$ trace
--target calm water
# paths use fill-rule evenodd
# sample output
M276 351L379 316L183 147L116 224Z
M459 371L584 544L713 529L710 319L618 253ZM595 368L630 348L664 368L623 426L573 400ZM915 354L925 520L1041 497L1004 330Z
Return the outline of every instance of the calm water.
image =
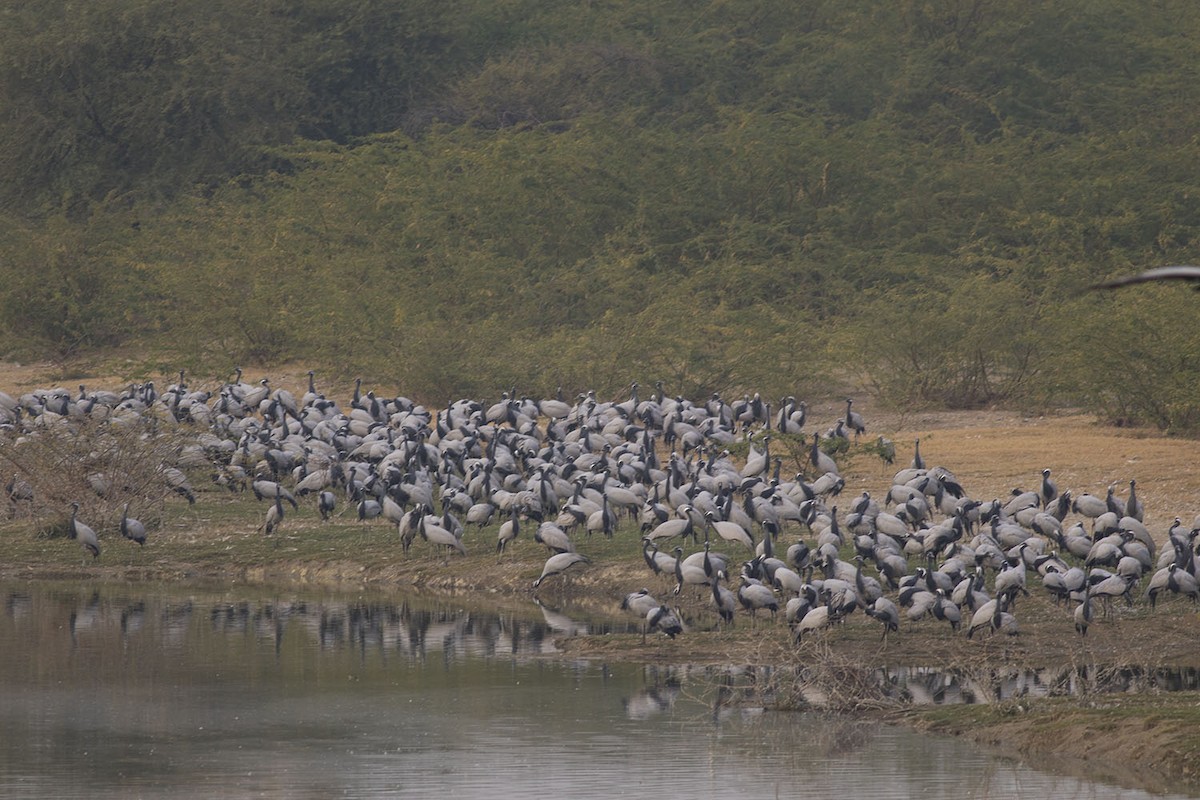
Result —
M544 613L501 614L387 598L279 595L250 590L221 592L63 585L0 584L0 797L430 797L436 792L456 799L509 797L788 797L957 798L1016 796L1142 797L1147 795L1035 771L965 743L816 714L775 713L721 703L713 683L645 667L572 664L542 658L562 625L589 630L598 624Z

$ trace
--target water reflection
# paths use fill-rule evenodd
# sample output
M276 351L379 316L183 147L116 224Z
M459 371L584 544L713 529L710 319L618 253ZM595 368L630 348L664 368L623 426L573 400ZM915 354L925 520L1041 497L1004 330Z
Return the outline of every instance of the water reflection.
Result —
M395 658L421 663L434 658L448 664L478 658L543 656L554 653L556 636L598 635L613 631L631 632L628 623L575 618L540 602L528 613L467 610L455 604L409 598L228 598L223 596L155 594L131 598L122 588L108 590L49 587L36 592L36 598L24 589L7 589L5 611L17 640L36 640L43 652L88 654L103 652L110 642L120 642L125 651L136 644L144 662L156 669L169 669L183 647L194 650L199 639L215 662L227 659L220 647L244 638L266 646L279 658L288 655L290 646L299 659L310 648L318 654L352 654L360 663L374 655L383 663ZM731 707L759 703L754 669L652 666L645 668L650 687L625 699L631 719L670 710L684 680L722 686L721 704ZM43 671L52 671L55 660L39 662Z
M539 604L535 613L480 611L428 600L400 599L299 599L147 596L132 598L120 591L102 593L98 588L79 591L57 588L33 595L22 588L4 591L6 618L23 629L22 638L36 629L39 640L53 639L63 631L72 648L108 638L149 637L167 649L182 645L196 620L206 620L209 631L226 637L247 636L269 643L281 654L289 637L312 643L320 651L355 650L362 654L375 651L417 659L439 656L453 660L479 657L544 655L554 652L554 638L564 635L574 636L629 630L627 623L577 619L551 607Z
M917 704L988 703L1027 697L1075 696L1084 694L1190 690L1200 688L1200 670L1193 667L1108 667L1092 664L1083 666L1035 669L1021 669L1006 667L953 671L927 668L893 668L876 672L875 677L885 689L888 697Z
M623 698L623 706L627 717L631 720L643 720L661 714L670 710L681 693L681 686L676 682L670 681L664 684L655 686L636 692L630 696ZM720 707L715 703L714 708Z
M264 598L161 594L131 597L124 590L76 589L57 587L31 592L24 588L3 589L5 615L22 641L35 637L40 646L69 644L69 650L95 646L107 639L144 641L149 659L156 652L169 659L173 650L183 647L196 620L206 620L208 632L225 637L248 637L270 644L277 656L282 656L290 638L300 650L311 645L319 652L354 652L362 660L370 654L420 661L435 657L446 663L475 658L534 657L554 653L554 638L631 631L625 622L579 619L539 602L531 612L468 609L451 603L409 598ZM1200 688L1200 668L1110 667L1095 665L1027 670L1007 666L954 669L903 666L864 672L855 678L869 681L881 698L917 704L991 703L1011 699L1121 692L1172 691ZM720 700L726 706L770 705L780 681L787 681L807 704L820 708L829 704L829 681L805 669L684 666L654 667L653 681L665 680L669 691L630 700L631 714L645 716L667 707L684 681L710 683L728 694Z
M602 798L618 796L847 796L949 798L1027 794L1078 797L1129 797L1123 790L1034 771L966 744L826 715L769 713L780 671L566 663L541 658L558 630L604 631L606 621L565 618L552 608L534 608L528 615L392 597L284 596L267 593L140 591L125 588L21 585L0 586L5 609L0 630L0 795L36 798L403 796L451 793L461 800L526 795ZM936 680L929 674L906 670L886 676L898 692ZM1040 676L1038 685L1060 686L1057 676Z
M921 705L960 704L984 704L1016 699L1119 693L1168 692L1200 689L1200 670L1193 667L1113 667L1094 665L1045 669L1019 669L1011 667L960 669L905 667L859 671L840 680L854 683L854 689L865 697ZM676 685L702 683L718 688L718 704L729 706L771 706L781 699L790 707L797 704L818 709L830 708L836 692L844 688L825 671L768 666L748 668L684 665L655 668L655 680L665 680Z

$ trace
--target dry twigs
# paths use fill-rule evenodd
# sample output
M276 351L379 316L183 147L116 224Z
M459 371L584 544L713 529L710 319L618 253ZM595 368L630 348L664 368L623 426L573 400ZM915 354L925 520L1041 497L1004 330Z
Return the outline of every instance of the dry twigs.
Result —
M72 501L80 504L79 516L101 532L117 528L125 502L148 525L158 524L166 498L178 490L168 481L168 471L176 465L190 435L175 426L139 416L124 418L61 417L47 422L29 432L0 436L0 463L7 467L5 484L10 516L29 515L39 535L64 535Z

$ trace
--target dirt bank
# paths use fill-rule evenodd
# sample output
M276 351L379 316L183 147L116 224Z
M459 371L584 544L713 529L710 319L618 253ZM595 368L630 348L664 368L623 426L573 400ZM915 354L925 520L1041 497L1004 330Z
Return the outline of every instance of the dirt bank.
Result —
M1010 701L996 705L906 709L889 715L899 722L935 732L959 735L1018 754L1035 766L1157 793L1196 793L1200 788L1200 769L1196 757L1200 750L1197 722L1200 693L1192 691L1166 694L1107 695L1078 698L1049 698L1036 701Z

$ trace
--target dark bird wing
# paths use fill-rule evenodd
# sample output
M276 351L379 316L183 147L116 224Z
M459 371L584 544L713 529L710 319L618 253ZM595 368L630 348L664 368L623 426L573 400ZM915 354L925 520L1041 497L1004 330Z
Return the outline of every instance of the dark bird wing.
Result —
M1200 266L1186 265L1176 265L1149 269L1141 273L1095 284L1088 288L1093 289L1112 289L1141 283L1174 280L1180 280L1198 282L1195 288L1200 289Z

